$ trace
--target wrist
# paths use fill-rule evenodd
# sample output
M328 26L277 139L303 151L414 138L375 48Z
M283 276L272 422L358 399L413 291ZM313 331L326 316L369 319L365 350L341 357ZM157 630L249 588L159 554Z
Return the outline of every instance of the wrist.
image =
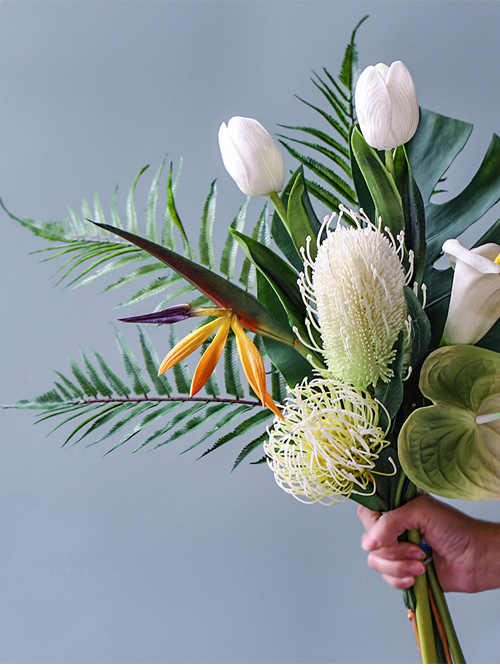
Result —
M500 523L481 521L474 520L477 531L477 542L475 543L475 555L473 558L475 565L474 575L473 592L485 591L500 588Z

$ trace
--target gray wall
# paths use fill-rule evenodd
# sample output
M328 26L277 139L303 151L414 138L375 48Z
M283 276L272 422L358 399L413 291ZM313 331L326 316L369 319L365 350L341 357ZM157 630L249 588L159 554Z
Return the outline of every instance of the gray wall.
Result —
M0 493L0 662L107 663L285 663L418 662L419 658L400 595L366 566L354 504L348 502L328 508L301 505L277 487L267 466L243 465L230 475L230 469L243 441L197 462L195 452L177 456L189 441L134 455L132 442L101 460L103 444L86 450L60 450L65 431L45 437L54 424L32 425L34 416L27 412L1 412L2 458ZM476 169L494 131L500 132L499 42L500 5L496 2L241 1L225 2L6 2L0 5L0 194L9 210L20 216L57 221L97 189L108 212L115 183L120 183L119 206L123 213L126 192L140 166L153 166L137 190L138 209L142 212L149 182L167 150L175 165L185 157L177 205L193 239L211 180L218 177L219 201L216 228L222 238L243 197L221 166L216 137L220 122L238 114L257 118L273 133L279 124L316 123L316 117L293 94L322 103L308 78L325 65L336 74L352 27L367 13L371 16L358 35L361 66L400 59L411 69L422 106L475 123L474 136L450 173L448 185L452 195L464 186ZM119 365L110 322L125 313L112 309L130 293L100 295L98 283L72 292L54 286L55 265L28 254L46 245L1 213L0 217L2 309L1 402L6 403L49 390L55 369L68 372L67 353L79 357L79 346L96 349ZM499 593L448 597L467 659L476 662L498 661ZM499 520L498 503L459 505L473 516ZM164 330L150 330L160 354L169 348ZM263 203L258 198L251 202L249 219L254 221ZM136 311L156 307L153 300Z

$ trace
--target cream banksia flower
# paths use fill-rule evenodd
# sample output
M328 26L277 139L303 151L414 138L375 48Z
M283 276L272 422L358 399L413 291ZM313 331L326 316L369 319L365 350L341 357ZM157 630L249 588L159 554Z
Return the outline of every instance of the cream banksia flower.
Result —
M369 495L375 494L374 467L380 451L390 443L385 438L386 432L378 426L379 413L383 406L365 391L337 381L325 371L311 381L304 379L302 383L293 388L286 400L282 419L276 418L272 428L268 428L269 438L263 447L279 487L303 503L319 502L328 505L343 497L349 497L355 487L358 493Z
M401 262L403 251L403 236L398 236L399 246L392 237L388 237L362 213L349 212L341 207L335 230L329 228L334 216L325 222L326 236L319 248L316 258L312 260L308 251L304 253L304 271L299 278L299 285L312 324L320 333L323 347L319 351L323 354L328 369L336 379L365 388L376 385L379 380L388 382L394 373L390 367L396 355L395 343L401 330L408 327L404 287L407 277ZM355 227L345 227L340 223L345 212L355 221Z

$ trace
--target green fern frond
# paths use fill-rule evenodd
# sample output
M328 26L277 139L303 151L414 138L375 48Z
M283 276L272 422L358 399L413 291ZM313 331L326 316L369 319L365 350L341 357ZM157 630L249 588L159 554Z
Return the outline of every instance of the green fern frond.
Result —
M320 185L306 178L306 184L309 194L313 196L328 207L332 211L336 211L341 203L341 201L329 191Z
M237 357L235 349L235 342L234 338L230 333L224 351L224 376L226 392L231 396L234 396L238 398L244 397L244 391L241 382L239 371L237 364Z
M341 169L351 180L352 174L350 166L349 139L350 133L356 121L355 116L354 95L355 87L359 73L357 50L355 40L357 30L367 17L366 15L357 25L352 33L350 42L347 46L338 78L333 77L327 69L323 68L324 77L314 72L313 84L321 92L328 104L329 111L296 96L306 105L317 112L329 125L340 138L335 139L321 130L309 127L281 126L313 136L324 144L313 143L291 137L282 136L285 140L298 143L320 154L328 159L332 166L320 162L300 153L281 140L282 144L290 154L318 176L322 181L326 182L327 188L318 185L308 192L328 206L336 209L339 203L337 195L343 204L357 205L357 197L351 185L340 178L332 167ZM311 183L306 178L306 184Z
M295 130L310 135L323 142L330 148L335 150L345 158L349 160L350 156L348 147L342 144L323 131L307 126L289 126L282 124L277 124L281 127L290 130ZM297 141L298 140L282 135L278 135L278 136L288 140Z
M154 242L158 241L156 218L156 211L158 199L158 186L167 157L166 155L158 169L149 190L145 213L146 237ZM106 222L103 218L101 222Z
M201 222L199 244L199 255L200 263L212 270L216 269L213 245L213 226L215 217L216 199L217 196L216 181L214 180L211 185L210 191L205 203Z
M357 201L355 191L341 178L332 170L319 162L311 158L301 154L281 140L280 143L286 148L288 152L323 180L338 193L345 202L355 205Z
M243 405L240 405L223 416L224 417L214 424L209 431L204 434L201 438L191 445L181 453L184 454L198 446L209 439L213 439L213 437L218 431L224 427L226 427L242 414L248 412L251 407Z
M187 366L184 361L182 361L173 367L173 371L176 388L178 393L183 394L190 394L191 378ZM177 344L178 340L175 326L173 323L170 327L169 345L171 349Z
M263 444L268 436L267 432L264 432L249 442L242 450L237 457L233 466L232 471L241 464L244 459L257 448Z
M347 126L344 124L341 125L332 115L327 112L319 107L310 103L303 99L298 96L296 96L299 100L320 114L328 123L340 136L344 142L348 143L349 139L349 133L346 129Z
M137 220L137 216L134 199L135 189L141 176L149 167L149 165L145 165L139 172L135 178L127 196L126 205L126 227L129 232L139 235ZM90 213L86 218L91 219Z
M234 279L234 273L236 260L236 256L239 246L237 242L230 232L228 233L223 250L220 265L220 272L230 280ZM231 223L229 228L242 233L244 227L246 214L250 198L251 197L247 197L241 206L237 214Z
M255 283L255 275L256 271L254 265L246 255L242 264L242 268L239 279L240 283L244 285L247 290L252 289ZM268 216L268 203L266 202L257 222L252 232L251 237L253 240L260 241L266 236L266 232ZM270 240L267 240L267 246L270 246Z
M114 325L115 333L119 350L125 370L134 392L147 398L150 388L147 384L140 368L135 359L129 346L122 333Z
M146 370L157 392L161 395L171 396L173 389L165 375L158 376L157 372L160 366L160 361L148 335L143 328L139 328L139 337Z
M318 81L311 80L316 87L324 96L334 110L341 124L344 125L347 130L349 130L348 109L331 88L321 79L317 73L314 73Z
M58 378L54 389L31 400L23 400L3 408L31 409L38 411L37 423L59 418L51 433L71 424L72 428L63 443L63 447L82 444L87 448L115 437L115 442L104 454L108 454L137 437L170 414L171 418L141 441L134 452L148 445L154 449L179 439L189 433L210 424L210 428L185 451L189 451L212 438L223 428L236 423L243 414L253 411L253 415L218 441L220 446L274 416L267 408L263 410L260 401L251 398L237 397L221 397L214 385L217 394L210 397L192 398L188 396L190 380L181 373L180 378L185 390L177 397L172 397L172 387L164 375L160 379L156 375L159 359L144 328L138 329L143 361L139 364L123 334L115 327L117 343L126 378L137 396L131 397L127 383L114 372L97 352L93 351L101 372L82 350L83 367L70 357L69 362L74 381L60 372L55 372ZM150 378L158 396L151 396L146 376ZM236 377L233 363L229 361L227 372ZM133 428L123 436L122 431L135 422Z
M280 135L280 137L284 137L284 139L288 139L293 142L300 144L320 153L328 158L335 163L346 173L350 179L352 175L350 165L342 158L333 151L316 143L312 143L304 140L300 140L292 138L287 138Z
M202 453L198 460L212 452L255 427L266 421L270 421L273 415L270 410L264 409L254 415L241 423L238 427L220 438L208 449Z

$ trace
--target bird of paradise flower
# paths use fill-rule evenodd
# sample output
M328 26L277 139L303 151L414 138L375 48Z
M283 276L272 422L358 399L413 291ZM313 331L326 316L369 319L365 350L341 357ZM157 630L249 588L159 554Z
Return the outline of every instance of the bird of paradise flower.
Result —
M296 339L291 330L283 327L255 297L208 269L158 244L129 232L106 224L93 222L98 226L127 240L146 251L169 266L215 303L215 307L194 307L190 305L179 305L159 312L121 319L125 321L139 323L172 323L196 316L216 316L214 320L196 329L175 345L162 362L158 374L162 374L196 350L217 330L215 337L203 355L196 369L191 385L190 396L194 395L205 385L220 359L231 329L234 333L239 357L245 374L251 387L261 402L282 419L282 415L266 388L264 362L258 349L245 332L245 328L294 348L305 357L309 354L302 343Z

